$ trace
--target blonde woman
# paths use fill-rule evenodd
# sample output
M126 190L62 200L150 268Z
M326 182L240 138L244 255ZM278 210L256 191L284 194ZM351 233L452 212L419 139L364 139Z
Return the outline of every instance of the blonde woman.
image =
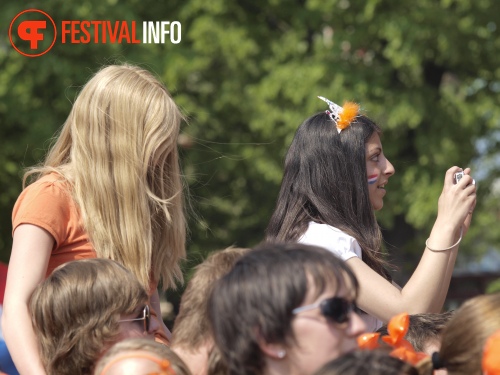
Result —
M5 296L5 308L2 321L6 341L15 363L21 374L44 374L37 350L27 308L30 296L35 287L59 265L72 260L98 257L116 260L132 272L149 292L153 316L161 317L157 285L167 288L174 286L176 280L183 280L178 261L185 256L185 220L183 211L181 178L176 144L182 115L165 87L149 71L133 66L107 66L92 77L79 94L57 140L49 152L43 165L31 169L24 175L24 185L29 177L35 181L23 190L13 210L13 244ZM156 333L157 338L167 342L170 334L158 317L163 328Z

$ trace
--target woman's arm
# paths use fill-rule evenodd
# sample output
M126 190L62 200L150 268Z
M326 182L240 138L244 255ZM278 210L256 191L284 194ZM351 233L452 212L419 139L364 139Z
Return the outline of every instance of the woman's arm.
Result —
M429 312L439 312L442 307L449 285L458 245L452 249L443 251L433 251L426 247L417 267L407 284L400 290L386 280L370 268L360 258L351 258L347 262L353 270L357 277L360 285L360 293L358 299L358 305L366 312L386 322L393 316L402 312L407 312L411 314ZM457 242L460 230L475 202L475 186L471 184L472 180L469 176L464 176L458 185L453 185L453 174L458 171L459 167L454 167L447 170L443 191L439 199L438 208L438 216L434 225L427 243L434 249L445 249Z
M29 224L21 224L14 231L12 252L9 264L2 318L2 328L5 340L16 367L21 375L44 375L45 371L40 358L35 333L32 326L31 316L28 307L29 300L33 291L38 284L44 280L50 255L55 242L52 236L42 228Z
M446 273L444 281L448 280L446 285L450 286L449 285L451 280L454 267L455 263L458 253L458 246L451 251ZM475 199L470 209L462 226L463 233L461 234L465 237L471 224L472 216L474 210L476 205L476 201ZM438 306L444 305L449 287L445 288L443 286L442 290L441 295L438 302ZM464 171L465 174L470 174L470 168L466 168Z

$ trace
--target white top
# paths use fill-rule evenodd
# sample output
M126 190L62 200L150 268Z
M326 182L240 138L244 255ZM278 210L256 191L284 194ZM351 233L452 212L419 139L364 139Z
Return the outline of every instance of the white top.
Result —
M338 257L345 261L354 257L362 258L362 251L356 239L335 227L325 224L321 224L314 222L309 222L308 228L302 237L297 241L300 243L322 247L328 250ZM375 331L383 325L383 322L379 320L375 317L362 312L361 317L367 325L367 331L371 332Z

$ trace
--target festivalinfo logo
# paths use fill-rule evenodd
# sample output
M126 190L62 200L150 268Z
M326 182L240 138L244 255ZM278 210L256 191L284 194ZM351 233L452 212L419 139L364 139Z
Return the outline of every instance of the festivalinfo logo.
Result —
M57 24L49 14L39 9L28 9L19 13L12 19L9 29L9 38L12 46L19 53L28 57L39 57L49 52L56 42L63 44L162 44L168 43L179 44L182 38L182 27L180 21L144 21L140 22L120 20L62 20Z

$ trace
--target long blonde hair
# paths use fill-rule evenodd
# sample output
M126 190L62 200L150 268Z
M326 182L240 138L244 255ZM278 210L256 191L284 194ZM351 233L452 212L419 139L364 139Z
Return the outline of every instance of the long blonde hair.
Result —
M182 186L177 147L177 141L182 115L165 87L149 72L138 67L127 65L113 65L101 69L83 88L75 102L57 140L49 152L43 165L29 170L24 179L33 174L39 177L55 171L70 183L72 195L80 210L83 224L98 257L116 260L128 268L149 291L151 281L161 283L164 289L175 286L175 281L184 279L178 262L185 257L185 235L186 227L183 206Z

